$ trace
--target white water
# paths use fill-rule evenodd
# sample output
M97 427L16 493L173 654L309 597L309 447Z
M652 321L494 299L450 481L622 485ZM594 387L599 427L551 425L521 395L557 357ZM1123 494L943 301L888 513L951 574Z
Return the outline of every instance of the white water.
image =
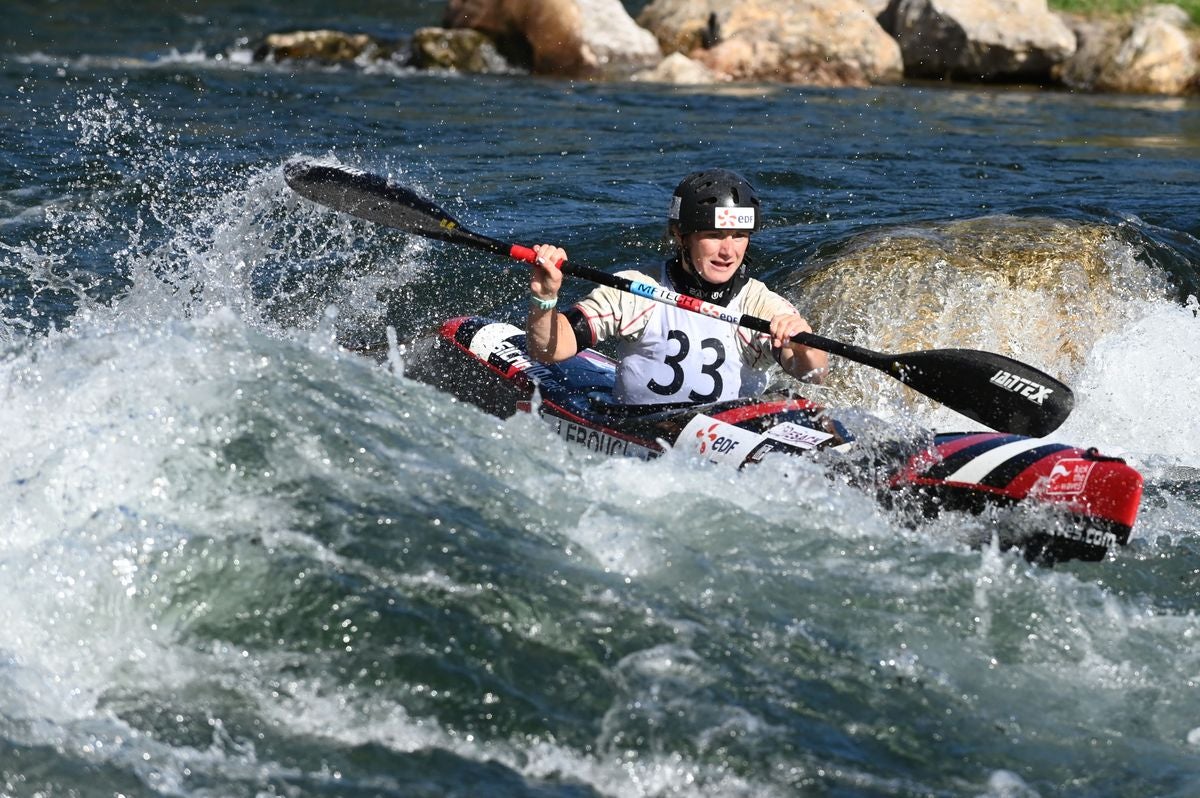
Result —
M397 376L397 362L380 366L336 347L336 333L383 322L378 288L428 280L439 256L426 246L340 220L295 200L274 167L240 171L202 199L175 206L166 191L151 196L147 216L166 225L166 240L145 243L138 225L92 213L59 216L38 248L6 248L4 261L30 271L69 260L75 233L126 225L130 247L116 256L134 283L111 308L84 301L67 329L34 338L13 324L0 365L0 505L6 523L0 542L0 721L5 742L132 774L151 793L204 795L236 792L271 778L309 778L331 792L349 775L323 759L372 743L387 752L451 751L475 763L499 762L528 779L570 779L611 795L788 795L817 783L886 794L937 793L932 776L947 764L892 778L837 759L832 750L941 752L956 734L972 758L956 790L971 795L1028 795L1022 769L1053 772L1065 756L1085 771L1183 772L1200 739L1194 606L1195 498L1160 489L1143 511L1133 546L1104 563L1045 570L989 548L971 549L963 537L988 538L989 518L948 517L913 528L808 462L738 474L693 463L583 460L529 417L500 422ZM381 687L358 674L357 650L385 663L396 655L395 640L365 635L371 614L353 601L380 591L394 599L438 597L457 612L503 597L484 630L542 654L493 665L518 671L614 639L631 614L650 632L603 671L615 686L591 748L561 741L569 729L487 736L453 714L409 709L429 685L397 677ZM1139 299L1112 309L1130 322L1091 345L1075 379L1078 408L1056 437L1127 457L1153 480L1198 467L1194 411L1200 331L1194 309ZM489 533L538 556L525 571L502 559L492 584L461 577L454 537ZM435 530L447 556L410 570L405 551L386 549L372 558L354 547L384 525L389 542ZM121 155L111 140L140 126L115 113L82 116L81 142ZM276 609L305 623L305 633L271 639L245 631ZM265 309L254 276L301 270L300 284ZM346 584L344 595L306 602L305 581L315 576ZM502 715L522 691L480 688L476 701ZM179 181L194 167L161 156L138 168ZM896 396L881 390L865 409L897 419ZM562 583L585 585L575 603L547 608ZM758 751L771 761L738 772L722 762ZM463 679L473 690L494 675L479 666ZM343 274L326 292L309 275ZM267 754L285 736L299 754ZM772 748L795 737L812 747Z

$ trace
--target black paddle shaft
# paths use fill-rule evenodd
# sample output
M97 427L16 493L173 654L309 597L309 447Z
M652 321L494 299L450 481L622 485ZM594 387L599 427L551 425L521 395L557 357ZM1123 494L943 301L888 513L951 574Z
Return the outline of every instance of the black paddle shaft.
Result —
M1074 399L1070 388L1047 373L1009 357L985 351L965 349L936 349L897 354L884 354L810 333L799 333L790 340L883 371L909 387L958 412L992 428L1035 437L1049 434L1063 423L1073 409ZM424 237L463 245L532 263L536 255L527 247L506 243L465 228L439 206L407 188L392 183L383 177L343 166L301 158L291 159L284 167L285 181L300 195L335 210ZM565 274L637 294L768 334L770 322L756 316L727 314L721 308L684 297L656 286L649 286L572 262L560 264Z

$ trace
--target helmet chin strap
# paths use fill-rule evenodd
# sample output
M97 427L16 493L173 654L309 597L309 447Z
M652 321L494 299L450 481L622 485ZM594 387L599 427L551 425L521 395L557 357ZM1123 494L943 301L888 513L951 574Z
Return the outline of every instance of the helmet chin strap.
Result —
M676 257L672 257L668 262L667 274L675 288L679 293L725 307L747 282L747 270L744 260L730 280L722 284L711 283L700 276L689 251L680 241Z

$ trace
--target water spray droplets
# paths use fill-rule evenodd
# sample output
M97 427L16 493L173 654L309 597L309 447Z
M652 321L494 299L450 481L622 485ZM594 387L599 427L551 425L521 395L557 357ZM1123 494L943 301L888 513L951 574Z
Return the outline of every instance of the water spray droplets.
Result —
M403 344L399 344L396 330L394 326L388 325L386 329L386 334L388 346L388 351L387 358L389 367L393 375L397 380L401 380L404 375L404 357L406 353L406 348Z

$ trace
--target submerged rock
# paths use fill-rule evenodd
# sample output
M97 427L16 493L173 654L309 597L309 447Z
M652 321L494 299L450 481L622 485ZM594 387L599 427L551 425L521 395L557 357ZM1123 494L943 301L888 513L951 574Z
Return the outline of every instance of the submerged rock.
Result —
M382 59L391 57L395 46L362 33L349 33L325 29L274 33L267 35L254 51L254 61L308 60L329 63L355 62L361 58Z
M491 38L480 32L468 29L449 30L441 28L422 28L415 32L411 43L412 65L421 69L443 69L469 73L499 73L511 71L508 61L502 56Z
M880 350L895 352L958 347L996 351L1030 363L1064 379L1077 372L1095 342L1132 321L1121 314L1139 299L1162 299L1171 295L1165 276L1136 259L1133 246L1113 226L1060 219L999 215L966 220L872 230L851 239L785 286L785 294L795 294L815 330L824 335ZM857 404L883 384L876 375L850 369L829 380L840 401Z

